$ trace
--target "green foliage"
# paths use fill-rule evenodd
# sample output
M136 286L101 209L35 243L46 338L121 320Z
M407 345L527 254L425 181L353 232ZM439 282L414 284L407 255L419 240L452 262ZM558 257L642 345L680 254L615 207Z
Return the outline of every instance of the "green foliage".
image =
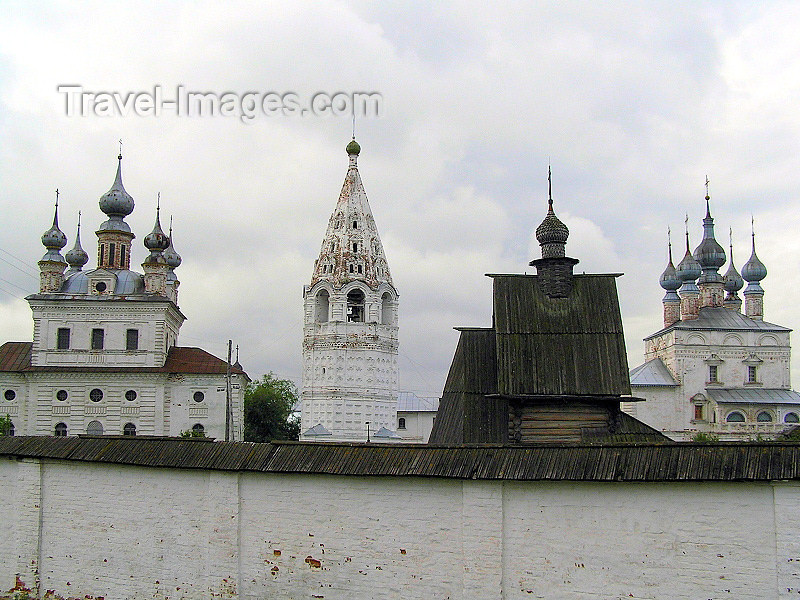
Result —
M699 432L692 437L692 442L705 443L715 443L719 441L719 436L715 434L707 433L703 432Z
M280 379L271 372L259 379L248 383L244 396L244 420L245 428L244 437L245 441L264 442L275 440L298 440L300 432L300 426L299 419L293 414L293 410L298 401L298 391L296 385L290 380Z
M800 426L794 426L788 432L783 435L781 439L789 441L800 441Z
M0 436L5 436L10 435L12 426L12 421L10 415L6 414L6 416L0 418Z
M188 429L190 430L181 431L179 435L180 438L205 438L206 436L204 431L199 431L192 429Z

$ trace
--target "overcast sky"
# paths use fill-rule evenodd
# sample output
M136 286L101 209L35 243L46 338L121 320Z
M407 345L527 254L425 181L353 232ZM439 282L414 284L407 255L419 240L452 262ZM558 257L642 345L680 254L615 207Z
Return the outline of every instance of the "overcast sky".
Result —
M800 4L788 2L494 3L438 3L432 8L409 7L405 2L172 2L1 2L0 12L0 341L32 339L32 318L24 296L37 290L42 234L51 224L55 188L61 189L60 222L72 248L78 209L83 211L83 246L95 262L97 226L105 219L96 202L113 182L119 138L124 140L124 182L137 207L127 220L136 234L132 264L138 272L146 253L141 241L152 228L157 193L161 191L163 224L174 214L174 243L183 258L179 304L187 317L178 342L224 356L227 338L240 346L240 361L253 378L268 371L301 382L302 295L345 176L352 122L348 116L258 116L247 124L234 117L142 116L68 116L59 85L80 85L89 92L147 92L155 86L213 92L295 92L302 100L318 92L380 92L383 116L358 119L359 167L400 297L400 389L439 396L458 336L452 327L491 325L491 272L524 272L540 251L532 234L546 212L548 162L552 163L555 210L571 231L566 253L581 260L576 272L625 272L618 281L630 368L643 362L643 337L662 327L660 275L665 266L667 226L673 228L676 264L683 253L684 214L688 213L692 248L700 242L707 174L719 241L726 249L731 226L738 269L750 255L750 218L754 216L759 256L770 271L764 283L766 321L800 328L797 281L800 264L800 147Z

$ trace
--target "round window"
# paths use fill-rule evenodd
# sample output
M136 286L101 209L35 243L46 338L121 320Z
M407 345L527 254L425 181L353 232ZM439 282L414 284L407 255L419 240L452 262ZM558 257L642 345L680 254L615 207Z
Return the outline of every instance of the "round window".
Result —
M193 395L193 398L195 402L202 402L204 399L204 393L200 391L196 391Z
M107 287L106 283L101 281L101 282L96 283L95 287L96 291L101 293L105 291Z
M15 399L16 395L15 391L10 389L9 389L5 391L4 396L6 400L11 401Z
M137 395L136 391L132 390L128 390L127 392L126 390L125 396L126 400L131 401L132 401L136 400L137 396Z
M57 400L62 401L63 401L67 400L68 396L68 395L67 391L62 389L57 392L56 395Z
M103 394L102 390L95 388L90 391L89 397L92 402L98 402L102 400L103 398Z

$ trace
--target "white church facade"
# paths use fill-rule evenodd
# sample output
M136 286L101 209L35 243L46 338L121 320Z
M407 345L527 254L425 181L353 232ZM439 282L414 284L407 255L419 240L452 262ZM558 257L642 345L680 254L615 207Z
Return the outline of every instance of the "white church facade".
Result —
M304 314L301 440L332 441L397 440L398 364L398 293L394 286L382 245L357 166L360 147L354 138L345 148L350 162L337 204L330 218L310 284L304 288Z
M83 270L90 258L81 245L79 220L74 247L62 257L68 239L58 226L58 198L52 227L41 238L47 251L40 262L40 292L27 297L34 321L33 342L8 342L0 346L0 415L10 416L14 435L72 435L76 434L175 435L190 431L219 439L242 440L243 420L243 397L247 376L243 370L198 348L177 346L179 331L185 318L178 306L178 280L174 270L182 263L172 244L172 234L163 233L157 208L154 230L143 239L149 254L142 263L143 275L130 270L133 233L124 219L134 210L134 200L122 185L121 154L113 186L100 200L100 207L107 217L97 230L97 268Z
M768 272L757 255L753 233L752 252L740 275L734 266L732 243L730 249L730 265L724 276L717 271L727 262L725 252L714 238L714 226L708 195L703 240L693 253L689 249L688 229L686 235L686 253L677 267L673 266L670 243L669 264L659 280L666 293L663 302L664 328L645 338L645 362L631 371L632 395L645 398L646 402L624 404L625 411L676 440L701 439L705 436L727 440L772 439L800 423L800 394L790 388L790 329L764 321L763 306L764 291L760 284ZM746 283L744 303L738 293Z

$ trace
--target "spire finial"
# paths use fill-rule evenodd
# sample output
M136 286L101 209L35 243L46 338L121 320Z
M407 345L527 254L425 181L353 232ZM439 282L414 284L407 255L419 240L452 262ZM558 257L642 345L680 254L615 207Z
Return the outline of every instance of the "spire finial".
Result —
M552 195L552 183L551 170L551 166L552 165L548 164L548 204L551 211L552 209L553 202Z
M237 343L236 348L236 358L235 362L238 363L239 363L239 346Z
M80 232L81 218L81 212L79 209L78 218L77 226L78 232L78 236Z
M172 235L173 225L173 217L174 216L170 215L169 235L170 239L171 239Z
M355 128L356 118L355 111L354 114L352 116L352 139L355 140Z
M685 227L686 247L686 251L689 252L689 244L688 223L688 212L685 216Z
M705 198L707 207L707 213L706 218L710 218L710 202L709 185L710 181L707 175L706 174L705 184L706 190L706 194Z
M55 205L56 209L58 207L59 197L59 191L58 187L55 191L56 199Z
M160 210L160 192L158 192L157 195L157 212L161 211Z
M122 151L123 145L123 141L121 138L118 140L119 144L119 151L118 160L121 160L122 158Z
M755 253L755 243L754 222L754 217L755 216L751 215L751 227L752 247L753 253Z
M671 239L671 229L668 225L668 250L669 262L671 265L673 258L672 260Z

